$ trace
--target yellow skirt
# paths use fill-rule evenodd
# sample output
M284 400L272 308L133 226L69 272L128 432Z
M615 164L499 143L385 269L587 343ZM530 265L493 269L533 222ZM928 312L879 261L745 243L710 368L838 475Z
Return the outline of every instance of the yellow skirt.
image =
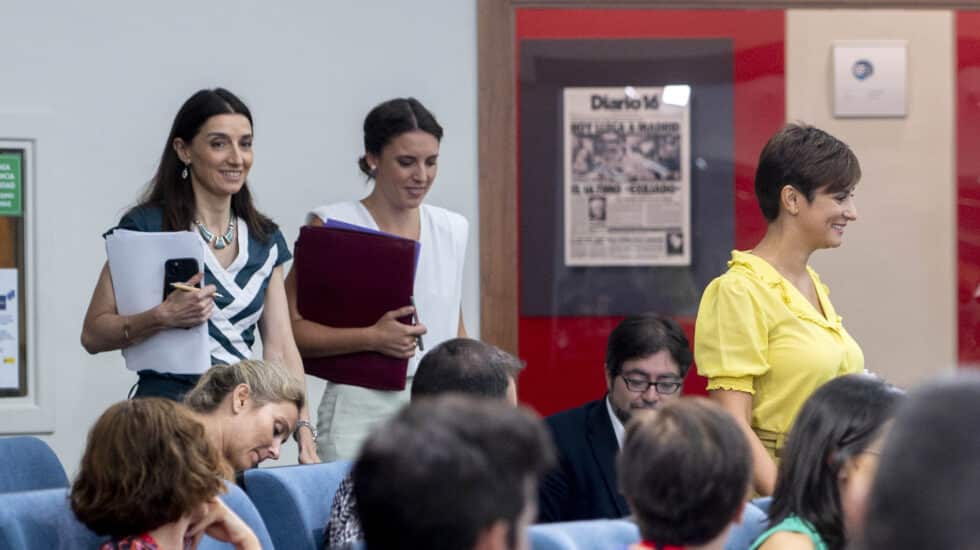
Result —
M783 433L764 430L757 428L752 428L762 444L778 467L785 442L787 434Z

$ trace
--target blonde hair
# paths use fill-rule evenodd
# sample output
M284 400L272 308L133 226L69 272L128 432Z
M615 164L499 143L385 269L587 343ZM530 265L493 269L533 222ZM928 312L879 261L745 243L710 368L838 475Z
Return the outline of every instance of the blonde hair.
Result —
M305 390L302 382L283 367L275 363L256 360L245 360L231 365L215 365L202 376L196 385L184 398L184 403L194 411L205 414L215 412L227 395L232 393L237 386L244 384L250 388L250 396L259 406L272 402L293 402L300 411L305 404Z

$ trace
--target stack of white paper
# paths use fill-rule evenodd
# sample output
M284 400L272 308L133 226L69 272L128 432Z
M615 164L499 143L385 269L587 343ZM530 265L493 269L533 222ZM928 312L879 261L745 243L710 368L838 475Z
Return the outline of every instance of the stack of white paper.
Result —
M194 232L141 232L117 229L106 237L106 247L118 314L131 315L144 312L160 304L163 297L164 265L167 260L178 258L195 258L203 272L203 243ZM136 371L150 369L165 373L188 374L203 374L210 366L210 349L206 323L187 329L167 329L122 350L128 369Z

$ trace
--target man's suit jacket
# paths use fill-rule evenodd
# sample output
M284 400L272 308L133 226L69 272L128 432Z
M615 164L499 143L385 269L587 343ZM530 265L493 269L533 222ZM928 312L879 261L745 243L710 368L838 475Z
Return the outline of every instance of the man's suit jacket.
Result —
M619 518L630 514L625 500L618 490L616 464L619 448L608 412L606 402L605 398L547 417L546 423L552 434L558 452L559 466L547 474L540 485L539 496L539 522L568 521L607 518Z

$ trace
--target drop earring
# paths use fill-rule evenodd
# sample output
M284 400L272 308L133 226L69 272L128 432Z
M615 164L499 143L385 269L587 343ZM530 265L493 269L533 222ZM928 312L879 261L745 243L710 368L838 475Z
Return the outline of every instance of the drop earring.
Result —
M189 163L185 164L183 169L181 173L181 179L185 179L184 180L188 179L189 175Z

